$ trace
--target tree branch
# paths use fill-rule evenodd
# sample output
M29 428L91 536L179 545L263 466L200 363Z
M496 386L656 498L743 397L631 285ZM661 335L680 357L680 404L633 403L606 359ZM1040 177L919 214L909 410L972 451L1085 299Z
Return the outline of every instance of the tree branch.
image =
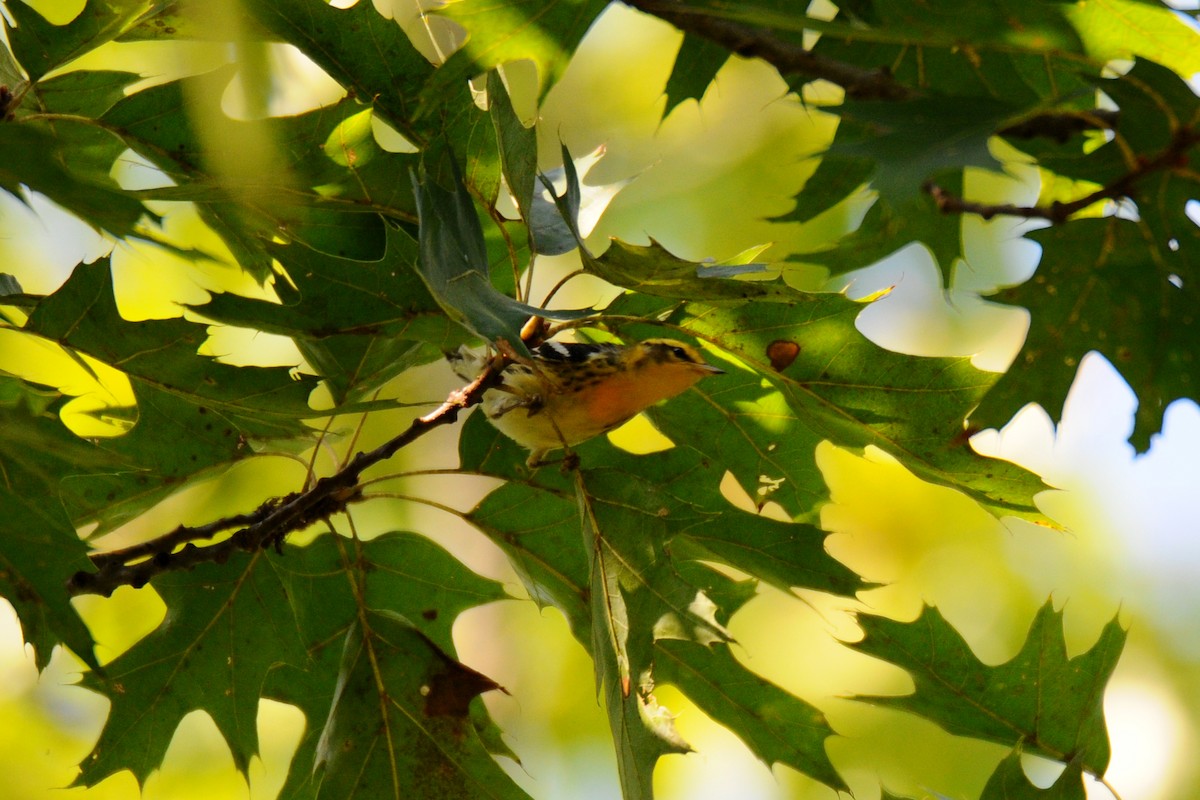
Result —
M996 133L1004 137L1016 139L1048 138L1060 143L1065 143L1074 136L1089 130L1115 130L1118 124L1120 112L1115 110L1093 109L1085 112L1050 112L1042 113L1001 129Z
M69 595L96 594L108 597L122 584L140 588L157 575L169 571L189 569L201 563L225 563L237 550L252 552L271 546L279 550L286 535L343 511L351 503L361 499L360 475L367 468L388 458L432 429L455 422L460 411L480 402L485 391L498 383L505 361L501 359L492 363L470 384L450 394L437 409L413 421L407 430L373 450L358 453L338 473L318 479L307 491L269 499L253 512L231 516L197 527L180 526L168 533L150 541L119 550L95 554L91 558L98 572L79 571L69 581L67 587ZM197 546L193 540L211 538L220 532L244 525L227 539L211 545ZM181 550L174 549L186 542Z
M998 216L1012 216L1030 219L1045 219L1056 225L1065 222L1073 215L1102 200L1132 197L1138 183L1150 174L1185 166L1188 162L1188 151L1200 141L1200 131L1187 127L1182 127L1176 131L1167 147L1153 158L1139 159L1135 167L1092 193L1069 202L1056 201L1048 206L1018 206L1010 204L987 204L966 200L946 190L932 181L927 181L922 188L934 201L939 211L945 214L958 213L976 213L986 220Z
M668 22L687 34L695 35L721 45L739 55L759 58L774 66L782 75L794 74L814 79L824 79L841 86L848 97L861 100L903 100L915 96L915 92L897 81L884 69L870 70L817 55L801 46L780 38L762 29L709 15L699 10L690 8L677 0L624 0L627 5Z
M670 23L685 33L706 39L742 56L759 58L775 67L783 75L793 74L815 79L822 79L841 86L849 99L900 101L916 98L917 91L897 81L885 68L867 69L818 55L793 42L778 37L764 29L713 16L699 9L691 8L679 0L623 0L627 5ZM1120 112L1098 109L1086 112L1049 112L1036 115L999 131L999 135L1024 139L1042 137L1064 142L1085 130L1114 129Z

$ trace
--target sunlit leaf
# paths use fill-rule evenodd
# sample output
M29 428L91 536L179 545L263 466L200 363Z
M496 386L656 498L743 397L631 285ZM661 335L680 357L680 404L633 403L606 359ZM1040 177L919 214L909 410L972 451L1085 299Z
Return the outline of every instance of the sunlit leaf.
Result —
M77 16L66 25L56 26L49 22L40 14L24 3L15 3L7 9L17 23L17 27L9 30L9 38L15 55L32 79L37 80L47 73L105 42L117 37L136 22L139 17L155 5L149 0L90 0Z
M207 338L206 326L178 319L131 322L122 318L116 307L109 264L104 260L78 267L59 290L38 302L24 330L123 371L130 378L138 405L136 421L129 433L101 441L100 448L121 465L120 469L79 469L65 476L68 486L63 496L73 520L100 520L103 526L113 525L148 507L207 469L253 455L248 443L300 437L308 432L301 419L313 414L306 401L314 383L283 368L235 367L196 353Z
M1098 641L1087 651L1068 659L1062 628L1062 613L1049 602L1038 611L1021 651L1009 661L994 667L983 663L935 608L926 608L914 622L903 623L877 616L859 616L865 638L851 647L904 668L913 677L915 693L897 697L870 696L858 698L875 704L919 713L952 733L1009 744L1021 742L1026 749L1065 762L1076 762L1093 775L1102 775L1109 764L1110 748L1103 713L1103 690L1121 652L1126 634L1115 620L1105 626Z
M759 487L772 487L768 496L796 516L808 515L826 491L812 454L817 443L827 439L846 447L875 446L889 453L922 479L959 489L997 514L1042 519L1032 499L1044 486L1036 476L1008 462L983 458L973 451L963 436L964 420L996 378L973 368L966 359L933 359L908 356L883 350L858 333L853 322L863 306L840 295L795 292L790 302L724 305L686 303L673 309L630 296L610 306L606 313L670 313L664 320L736 357L743 367L727 369L727 375L705 381L672 402L649 412L673 441L693 447L729 469L753 496ZM781 342L799 346L794 359L777 371L770 355Z
M841 791L847 788L829 760L825 750L825 740L834 733L819 710L748 670L734 658L728 645L714 644L709 647L681 640L663 639L656 643L656 674L659 681L676 685L709 716L739 734L755 754L768 765L783 763Z
M490 495L469 518L507 552L534 599L560 608L571 623L573 634L592 652L618 750L618 762L626 797L648 796L653 765L659 756L688 749L670 723L670 710L659 708L651 696L659 655L654 641L684 637L708 646L726 639L722 621L745 600L732 600L731 585L716 583L713 575L695 573L687 566L699 560L716 561L759 575L785 589L800 586L847 594L858 585L850 572L829 558L821 546L825 534L809 526L783 523L735 510L715 492L723 473L697 452L682 448L644 457L619 454L602 442L581 445L579 455L585 466L573 483L544 469L525 480L510 471L514 447L475 418L463 440L464 466L509 477L511 481ZM833 779L819 744L808 743L802 768L822 780ZM713 670L712 680L737 680L741 667ZM682 677L677 682L683 690L700 687ZM722 609L714 603L722 597L734 607ZM694 698L702 707L716 699Z
M457 0L437 10L438 15L454 20L466 30L468 41L441 66L424 93L428 101L456 83L460 84L497 66L522 59L532 59L539 70L540 95L548 90L562 73L569 57L587 29L607 4L604 0L553 0L532 5L508 0L485 2L478 0Z

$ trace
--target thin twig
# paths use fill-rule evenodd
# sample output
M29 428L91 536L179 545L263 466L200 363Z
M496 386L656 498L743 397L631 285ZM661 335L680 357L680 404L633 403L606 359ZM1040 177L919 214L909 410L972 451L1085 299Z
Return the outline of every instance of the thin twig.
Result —
M455 422L459 412L481 401L484 391L498 383L505 361L494 360L471 384L451 393L437 409L414 420L404 432L371 451L360 452L335 474L319 479L303 492L270 499L253 512L229 517L198 527L180 526L164 536L122 550L96 554L91 559L98 568L96 572L79 571L69 580L67 588L70 595L95 594L110 596L119 586L128 585L138 589L163 572L192 568L201 563L223 563L238 550L252 552L269 547L280 549L285 536L345 510L348 504L362 499L361 473L371 466L388 458L432 429ZM197 546L193 540L211 537L222 531L244 525L227 539L211 545ZM184 547L176 552L175 547L185 542Z
M1061 143L1065 143L1078 134L1091 130L1116 130L1121 112L1115 110L1099 109L1092 109L1085 112L1049 112L1041 113L1000 129L997 134L1012 139L1023 139L1046 138Z
M783 75L793 74L828 81L842 87L847 97L856 100L902 101L915 99L919 92L895 79L886 68L868 69L819 55L794 42L782 39L765 29L714 16L701 9L690 8L677 0L625 0L627 5L668 22L687 34L706 39L742 56L759 58L775 67ZM1114 130L1119 117L1119 111L1095 109L1084 112L1043 112L998 130L999 135L1017 139L1049 138L1062 143L1087 130Z
M958 213L977 214L986 220L998 216L1011 216L1029 219L1044 219L1056 224L1061 224L1077 213L1102 200L1115 200L1125 197L1132 197L1137 184L1148 175L1185 166L1188 161L1188 150L1200 142L1200 132L1185 126L1176 131L1169 145L1155 157L1138 160L1132 169L1087 195L1068 202L1055 201L1048 206L1019 206L1011 204L989 204L966 200L946 190L932 181L927 181L922 188L934 201L939 211L945 214Z
M739 55L759 58L774 66L782 75L794 74L814 79L824 79L842 87L848 97L863 100L901 100L913 97L915 91L900 83L885 69L866 69L815 54L801 46L778 37L763 29L712 16L673 0L625 0L627 5L670 23L682 31L716 43Z
M180 525L170 532L155 539L120 549L93 554L90 559L96 566L102 568L111 563L125 563L170 552L180 545L193 541L210 539L223 531L236 527L255 524L266 518L279 503L288 498L272 498L253 512L226 517L204 525L196 526L188 526Z

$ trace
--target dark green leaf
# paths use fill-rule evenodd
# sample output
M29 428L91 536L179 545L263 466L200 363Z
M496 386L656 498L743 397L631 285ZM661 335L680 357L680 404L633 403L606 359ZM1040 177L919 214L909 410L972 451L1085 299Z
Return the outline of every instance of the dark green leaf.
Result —
M633 245L614 239L606 252L597 259L584 254L584 261L588 270L610 282L646 294L664 297L714 301L759 299L766 300L778 300L792 297L795 291L778 280L769 281L730 280L715 276L702 265L677 258L652 239L649 246Z
M1195 313L1200 273L1196 262L1200 241L1196 225L1183 216L1183 196L1170 228L1178 239L1155 236L1148 226L1117 218L1084 219L1029 235L1043 247L1043 259L1033 280L999 294L998 299L1027 306L1032 317L1029 333L1021 353L972 415L972 422L980 427L1003 426L1025 403L1037 402L1053 414L1063 407L1079 361L1090 351L1099 351L1122 373L1139 397L1132 442L1141 450L1148 447L1151 434L1159 430L1165 406L1178 397L1197 396L1195 355L1200 351L1200 332Z
M417 244L402 230L389 229L388 255L381 261L367 263L324 257L302 246L268 245L267 251L285 267L288 277L276 281L279 304L230 294L215 294L207 304L193 307L197 312L218 321L292 337L321 378L329 382L339 403L361 398L410 366L431 361L464 342L461 330L448 322L415 272Z
M920 714L954 734L975 737L1013 746L1021 744L1031 751L1065 762L1075 762L1093 775L1103 775L1111 755L1103 713L1103 691L1120 654L1126 635L1115 620L1106 625L1097 643L1088 651L1068 659L1062 629L1062 616L1048 601L1035 617L1023 648L1014 658L994 668L982 663L936 609L926 608L918 619L907 624L867 614L859 617L865 638L851 647L901 667L910 673L916 688L913 694L901 697L859 697L872 703Z
M221 565L204 565L192 571L168 573L152 582L170 610L162 624L133 648L107 666L104 678L88 677L86 684L114 698L107 724L89 759L85 759L80 781L91 786L118 769L130 769L141 784L161 763L176 727L185 715L196 708L207 711L229 744L237 767L244 770L258 747L256 720L259 700L266 674L278 663L303 664L307 655L304 637L291 616L290 578L284 570L307 571L304 557L277 569L262 552Z
M90 569L86 547L64 509L65 504L46 500L60 496L62 478L82 468L113 469L116 464L101 451L70 433L61 423L56 412L61 396L0 374L0 504L0 594L16 608L26 641L33 645L38 669L46 667L54 646L62 641L90 666L96 667L91 635L69 601L66 591L67 582L76 571Z
M1130 183L1139 221L1118 218L1082 219L1028 235L1044 249L1035 278L997 297L1027 307L1033 320L1022 352L974 414L980 425L999 426L1027 402L1037 402L1053 414L1063 405L1077 364L1090 350L1103 354L1124 376L1139 398L1132 441L1138 450L1148 449L1151 435L1159 430L1166 406L1176 398L1197 396L1195 356L1200 350L1200 334L1195 313L1200 275L1200 231L1188 212L1200 186L1185 160L1197 148L1191 143L1160 169ZM1163 159L1179 147L1179 120L1200 121L1200 102L1185 81L1160 66L1140 61L1126 77L1100 82L1121 107L1118 139L1084 156L1075 142L1078 158L1055 160L1054 169L1066 169L1068 176L1115 182L1132 173L1126 154L1131 149Z
M386 797L527 798L526 794L499 768L476 735L469 714L470 701L480 693L501 688L489 679L449 657L403 617L382 613L368 613L347 634L337 691L318 748L317 798Z
M664 117L670 114L673 109L682 102L689 99L701 99L729 56L728 50L702 37L685 33L665 88L667 100L663 113Z
M587 252L577 225L581 202L581 188L575 166L567 147L564 143L561 147L563 163L561 173L566 185L562 196L554 190L554 181L559 175L560 170L552 170L547 174L539 176L540 185L534 194L530 220L530 229L541 253L548 255L559 255L579 248L582 254Z
M295 377L285 368L235 367L196 353L207 337L206 327L180 319L131 322L122 319L116 307L108 263L104 260L79 266L57 292L40 300L24 330L123 371L131 380L138 407L133 430L122 436L100 440L98 458L121 464L121 468L97 467L68 472L61 497L74 521L99 520L104 529L140 512L209 468L253 455L247 443L300 437L308 432L301 419L313 414L306 401L313 381Z
M66 157L59 142L41 130L24 124L6 123L0 126L0 187L19 197L22 185L42 193L93 226L118 235L133 234L139 220L146 211L138 201L120 192L111 181L103 182L94 175L76 175L64 167Z
M421 174L412 176L420 217L420 261L417 269L432 294L452 320L489 342L505 341L519 352L529 353L520 337L520 331L530 316L541 316L557 320L579 319L589 314L591 310L569 311L539 309L517 301L497 291L491 284L488 269L489 259L481 225L470 196L463 183L457 163L448 151L443 151L435 164L422 162Z
M256 717L260 695L297 703L308 717L309 729L319 729L330 712L329 702L338 680L336 644L362 617L347 569L362 588L366 604L413 619L406 627L428 652L446 660L441 651L453 652L450 633L455 617L466 608L505 597L497 584L470 573L436 545L414 534L388 534L362 544L358 557L345 554L356 545L328 535L307 548L289 548L284 557L239 555L224 565L203 565L190 572L165 573L152 581L170 610L159 628L109 665L103 678L88 677L90 686L107 689L114 703L110 718L80 779L91 785L117 769L130 768L140 781L159 765L179 720L193 709L207 710L228 742L241 769L257 750ZM311 749L308 763L293 763L292 781L304 782L312 768Z
M23 294L23 290L15 276L7 273L0 273L0 297L8 298L14 295Z
M835 155L872 158L878 166L871 183L882 196L898 203L919 195L923 182L945 172L970 166L995 169L1000 165L988 150L988 139L1019 110L1006 102L988 99L932 97L902 102L847 102L841 107L842 115L857 124L868 136L856 142L836 142L830 152Z
M1001 761L985 786L979 800L1085 800L1086 796L1081 765L1077 762L1069 763L1062 773L1050 787L1042 789L1031 783L1021 766L1021 751L1018 747Z

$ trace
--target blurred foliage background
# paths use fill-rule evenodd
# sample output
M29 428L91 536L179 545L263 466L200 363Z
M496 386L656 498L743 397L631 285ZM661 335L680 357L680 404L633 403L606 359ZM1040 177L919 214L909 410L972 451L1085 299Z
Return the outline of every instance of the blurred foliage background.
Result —
M820 513L832 554L878 586L860 596L870 611L910 620L925 603L936 605L988 664L1011 658L1047 596L1065 608L1066 638L1073 653L1088 647L1118 608L1131 637L1105 700L1114 752L1108 780L1129 799L1154 800L1200 795L1200 766L1192 756L1200 742L1200 541L1195 504L1200 494L1200 412L1191 401L1175 402L1149 452L1136 458L1128 442L1135 398L1111 365L1096 356L1083 360L1065 409L1028 408L1003 430L981 434L977 447L1035 470L1057 489L1040 499L1063 533L990 516L955 492L921 483L881 453L857 456L825 444L817 455L833 499ZM775 71L761 63L732 57L699 102L685 101L663 119L664 89L681 35L668 25L616 4L604 13L538 111L541 163L552 167L564 142L575 155L604 149L585 184L622 184L588 240L657 241L682 258L721 260L767 242L769 260L804 251L855 225L853 202L804 224L767 221L792 209L792 196L832 137L835 119L791 96ZM505 766L517 782L539 798L613 798L619 794L609 732L593 691L592 665L555 610L538 611L500 552L452 515L403 498L409 494L466 509L492 485L484 479L430 475L410 478L395 498L363 507L391 528L427 531L472 569L503 582L516 599L467 611L453 629L460 657L508 689L484 699L523 762ZM916 717L848 701L846 695L904 692L910 684L904 672L838 645L857 636L848 602L813 593L801 604L766 586L731 625L741 655L754 670L821 707L839 734L830 744L831 757L860 800L875 798L878 783L899 794L926 798L932 775L946 797L975 797L1005 748L976 741L948 746L951 735ZM968 264L946 289L924 250L915 246L831 283L815 264L807 273L809 288L847 288L853 297L892 289L859 318L859 329L889 348L924 354L970 354L984 368L1002 368L1015 354L1028 321L1021 312L978 300L978 288L1009 283L1034 269L1037 248L1017 239L1025 222L965 220ZM0 770L13 800L132 798L139 792L132 776L120 773L89 789L67 789L104 723L107 701L75 685L81 665L61 649L39 676L10 608L0 613ZM118 304L128 319L169 318L213 291L262 292L250 277L218 261L184 262L157 248L106 239L36 195L25 205L4 194L0 200L0 259L29 292L51 292L78 262L112 250ZM154 83L233 62L239 71L224 100L236 117L256 104L273 114L292 113L335 100L341 90L290 47L146 41L108 44L72 66L139 71ZM210 719L194 712L176 732L166 762L141 792L147 800L275 797L305 721L295 708L264 700L257 718L263 751L244 783ZM770 772L733 736L669 688L659 697L697 753L664 758L654 780L663 798L833 798L834 791L781 766ZM289 492L304 476L303 458L253 459L182 493L106 538L106 545L253 507L264 496ZM96 636L102 661L113 658L160 622L165 608L150 589L124 589L109 599L85 597L74 601ZM119 379L88 375L72 360L28 347L0 333L0 350L31 379L69 389L83 413L96 394L126 392ZM296 365L302 359L287 339L214 326L206 350L234 363ZM438 431L393 458L394 472L454 467L456 429ZM447 367L435 364L403 375L384 394L435 402L457 384ZM973 195L1026 200L1038 196L1037 173L1016 167L1008 178L969 172ZM173 235L219 254L224 248L183 204L157 203ZM406 425L412 413L374 414L358 439L362 447L383 441ZM83 1L49 0L34 4L53 21L73 19ZM618 432L614 441L631 449L654 447L644 426ZM581 279L562 303L591 302L606 287ZM231 169L268 169L271 160L249 144ZM127 187L153 176L130 156L118 176ZM378 0L380 10L417 26L415 6ZM551 260L560 276L578 264L571 253ZM98 424L80 412L78 426Z

